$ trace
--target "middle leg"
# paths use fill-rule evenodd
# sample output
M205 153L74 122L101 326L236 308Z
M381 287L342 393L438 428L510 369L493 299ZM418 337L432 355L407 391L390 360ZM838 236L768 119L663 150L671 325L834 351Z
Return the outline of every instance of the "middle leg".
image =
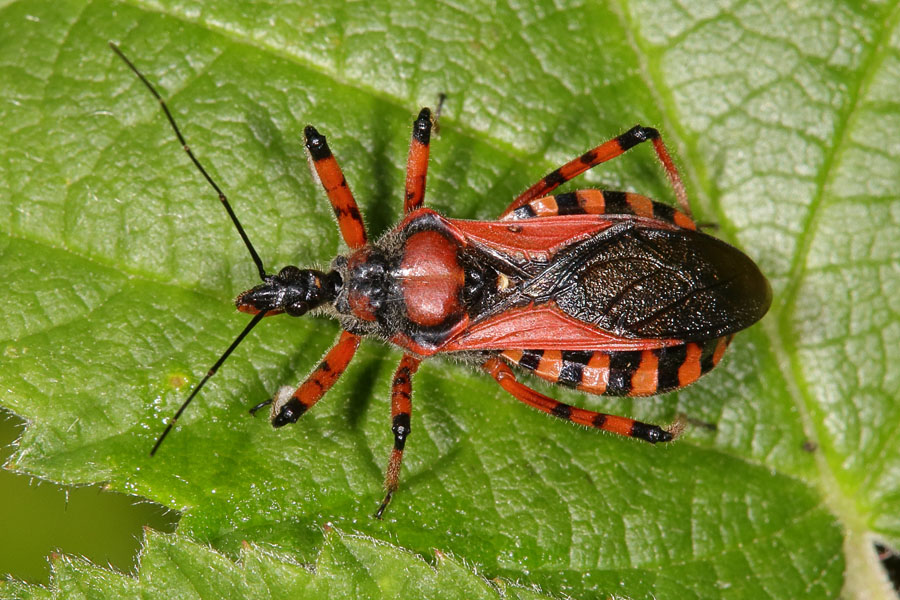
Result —
M413 124L413 129L408 156L405 193L404 211L406 215L421 207L424 201L430 144L430 137L433 123L430 108L424 107Z
M438 120L446 95L440 94L437 108L433 116L430 109L426 107L422 109L413 124L413 130L408 157L404 206L404 213L407 214L421 207L424 201L429 155L431 131L438 132Z
M411 382L412 376L417 370L421 360L405 353L396 371L392 383L391 406L392 430L394 437L394 444L385 475L384 486L386 493L383 501L374 515L380 519L398 486L399 474L405 445L405 441L411 430L411 397L412 387Z

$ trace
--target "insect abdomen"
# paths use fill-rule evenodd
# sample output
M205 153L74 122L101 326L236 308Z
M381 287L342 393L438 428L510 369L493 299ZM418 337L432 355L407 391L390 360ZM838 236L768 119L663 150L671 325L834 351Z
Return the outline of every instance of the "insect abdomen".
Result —
M620 351L510 350L501 351L501 356L512 364L528 370L548 381L597 395L620 396L647 396L671 391L691 384L718 364L733 336L729 335L702 342L693 342L649 350Z

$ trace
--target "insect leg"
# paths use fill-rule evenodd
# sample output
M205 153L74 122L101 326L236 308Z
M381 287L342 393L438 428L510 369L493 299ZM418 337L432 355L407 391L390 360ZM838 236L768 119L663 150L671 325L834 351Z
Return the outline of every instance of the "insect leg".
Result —
M404 209L407 214L421 207L424 200L429 154L430 137L432 129L432 113L428 107L422 109L413 124L413 130L408 157Z
M319 133L313 126L308 125L305 129L306 146L313 160L315 169L332 205L333 210L337 218L340 231L344 240L351 249L356 249L365 245L367 241L366 230L359 209L340 167L332 154L324 136Z
M391 403L392 431L394 436L394 444L385 474L384 486L386 493L383 501L373 516L380 519L398 486L398 480L406 438L411 430L410 424L411 404L411 377L417 370L421 360L405 354L396 370L392 384Z
M524 403L548 414L583 425L600 429L628 437L633 437L652 443L672 441L675 437L678 431L667 431L658 426L637 421L624 417L595 412L567 405L546 396L517 381L515 375L510 368L497 357L491 357L482 366L505 390Z
M644 196L635 193L594 189L587 189L546 196L532 200L509 213L502 220L516 220L564 215L578 215L589 214L593 215L616 214L635 215L664 221L686 229L696 230L698 226L689 216L670 205L654 201Z
M289 397L277 396L275 400L269 400L251 408L251 414L267 405L272 404L271 419L272 426L277 428L296 421L317 402L336 382L344 372L352 359L359 345L361 337L343 330L336 344L330 349L317 367Z
M532 200L546 195L559 186L593 167L617 157L636 145L651 140L659 160L662 164L671 183L682 211L690 217L691 213L684 185L670 155L657 130L637 125L628 131L592 149L548 174L520 195L500 216L503 217Z

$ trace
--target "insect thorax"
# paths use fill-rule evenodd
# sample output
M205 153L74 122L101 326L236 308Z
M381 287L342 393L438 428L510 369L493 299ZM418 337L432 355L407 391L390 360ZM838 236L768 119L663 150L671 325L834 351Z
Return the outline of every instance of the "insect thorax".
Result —
M423 210L413 215L379 240L334 261L331 267L340 274L343 284L333 304L343 326L354 333L375 335L422 355L428 355L444 341L468 323L470 309L483 294L482 282L490 277L490 267L472 264L465 247L440 217L431 211Z

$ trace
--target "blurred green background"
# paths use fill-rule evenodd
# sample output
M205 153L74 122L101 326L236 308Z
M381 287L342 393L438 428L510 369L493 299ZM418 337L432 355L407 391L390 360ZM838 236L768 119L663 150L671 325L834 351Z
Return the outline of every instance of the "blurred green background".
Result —
M43 585L49 581L49 564L47 557L53 552L84 556L97 565L109 565L118 571L130 572L134 569L144 526L167 532L174 531L179 515L160 505L132 496L103 490L101 485L81 486L62 486L5 470L0 470L0 529L3 533L0 545L0 575ZM0 463L5 462L13 452L11 445L24 429L24 421L0 408Z

